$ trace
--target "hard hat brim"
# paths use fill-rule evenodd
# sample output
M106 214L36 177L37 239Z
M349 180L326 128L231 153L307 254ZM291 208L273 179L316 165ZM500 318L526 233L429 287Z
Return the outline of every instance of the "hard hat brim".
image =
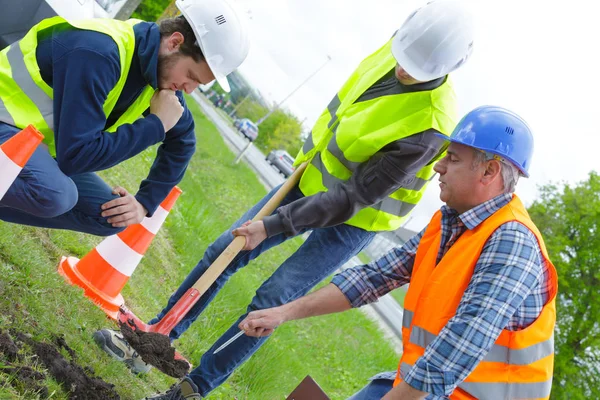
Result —
M231 90L229 82L227 77L221 74L215 73L215 71L211 68L216 80L224 91L229 93ZM210 68L210 63L207 62Z
M435 136L444 140L448 142L460 144L475 149L494 154L498 153L492 149L475 147L467 143L452 138L443 134L435 132L434 134ZM512 158L504 154L497 154L507 160L511 162L519 171L521 175L526 178L529 178L529 173L519 166L519 164Z

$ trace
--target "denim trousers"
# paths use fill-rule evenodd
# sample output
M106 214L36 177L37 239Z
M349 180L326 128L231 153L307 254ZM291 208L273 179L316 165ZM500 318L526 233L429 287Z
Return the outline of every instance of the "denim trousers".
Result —
M198 365L188 376L199 386L200 393L204 396L221 384L269 338L256 338L243 335L217 354L213 354L215 349L239 332L238 324L252 311L283 305L304 295L363 249L373 238L375 233L345 224L332 227L314 229L299 249L281 264L278 268L258 289L247 309L213 345L202 357ZM169 333L172 340L177 339L198 317L227 281L234 273L267 250L289 239L283 233L267 238L252 251L242 251L236 256L225 270L202 296L181 322ZM275 188L245 214L207 248L203 257L177 290L170 298L166 307L150 323L156 323L169 311L177 301L200 277L218 256L233 240L232 230L254 217L262 207L274 194L278 188ZM304 196L296 186L284 199L280 205L288 204Z
M390 375L388 374L380 374L370 379L372 380L362 389L346 400L379 400L393 388L394 379L388 379L387 377L383 377L383 375Z
M20 224L48 228L72 230L102 236L108 236L119 232L125 228L113 228L101 214L101 205L119 196L112 194L112 189L99 177L93 173L85 173L67 177L60 169L56 161L50 154L44 145L39 145L5 195L0 201L0 220ZM19 129L6 124L0 123L0 144L4 142L15 135Z

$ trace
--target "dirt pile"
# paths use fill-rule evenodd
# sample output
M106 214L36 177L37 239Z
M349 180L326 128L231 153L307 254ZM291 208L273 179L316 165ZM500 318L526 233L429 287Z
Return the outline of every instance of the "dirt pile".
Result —
M170 376L177 378L181 378L186 375L190 367L189 363L185 360L175 359L175 348L171 346L170 340L168 336L152 332L143 332L138 329L134 330L127 324L120 324L121 332L126 340L138 353L145 362L152 365L162 372Z
M63 337L57 337L54 343L37 342L22 332L11 332L12 336L3 331L0 335L0 351L4 355L6 368L0 369L0 371L14 377L10 383L18 390L26 390L37 393L41 398L47 398L49 389L43 384L46 376L43 372L37 371L28 366L20 365L25 356L32 355L38 359L57 382L61 383L69 395L69 399L78 400L116 400L120 398L113 385L93 376L95 372L88 368L84 368L78 365L75 351L69 347ZM70 360L66 359L60 351L62 347L69 355ZM11 338L16 337L16 342Z

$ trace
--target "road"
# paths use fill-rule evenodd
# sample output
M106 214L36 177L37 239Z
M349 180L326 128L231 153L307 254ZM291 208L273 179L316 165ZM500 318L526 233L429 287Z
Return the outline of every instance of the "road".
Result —
M244 136L231 126L231 125L214 107L205 97L194 91L192 96L198 103L204 112L215 125L233 150L238 153L242 151L250 143ZM244 154L243 159L256 171L263 182L269 190L274 187L284 182L284 176L274 167L266 162L264 154L252 144L249 149Z
M389 295L380 298L378 302L366 307L366 314L377 321L387 337L392 341L397 351L401 350L402 322L403 310L397 302ZM230 124L214 107L205 97L194 91L192 96L200 106L202 110L215 125L234 152L241 152L248 145L249 141L239 133ZM244 161L254 169L268 190L284 182L284 178L273 166L266 162L264 154L258 149L252 145L244 154ZM342 267L343 269L362 264L359 258L355 257Z

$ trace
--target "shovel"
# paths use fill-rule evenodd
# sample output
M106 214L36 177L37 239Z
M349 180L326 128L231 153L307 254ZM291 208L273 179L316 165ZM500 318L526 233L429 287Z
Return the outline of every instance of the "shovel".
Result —
M187 314L200 298L222 273L245 245L246 240L244 236L236 236L234 239L196 282L178 301L159 322L149 325L143 322L124 306L121 306L117 318L120 325L126 325L132 330L160 334L168 336L172 330ZM301 164L265 205L260 210L251 221L257 221L271 214L292 188L296 186L307 166L306 162ZM174 359L184 359L177 352Z

